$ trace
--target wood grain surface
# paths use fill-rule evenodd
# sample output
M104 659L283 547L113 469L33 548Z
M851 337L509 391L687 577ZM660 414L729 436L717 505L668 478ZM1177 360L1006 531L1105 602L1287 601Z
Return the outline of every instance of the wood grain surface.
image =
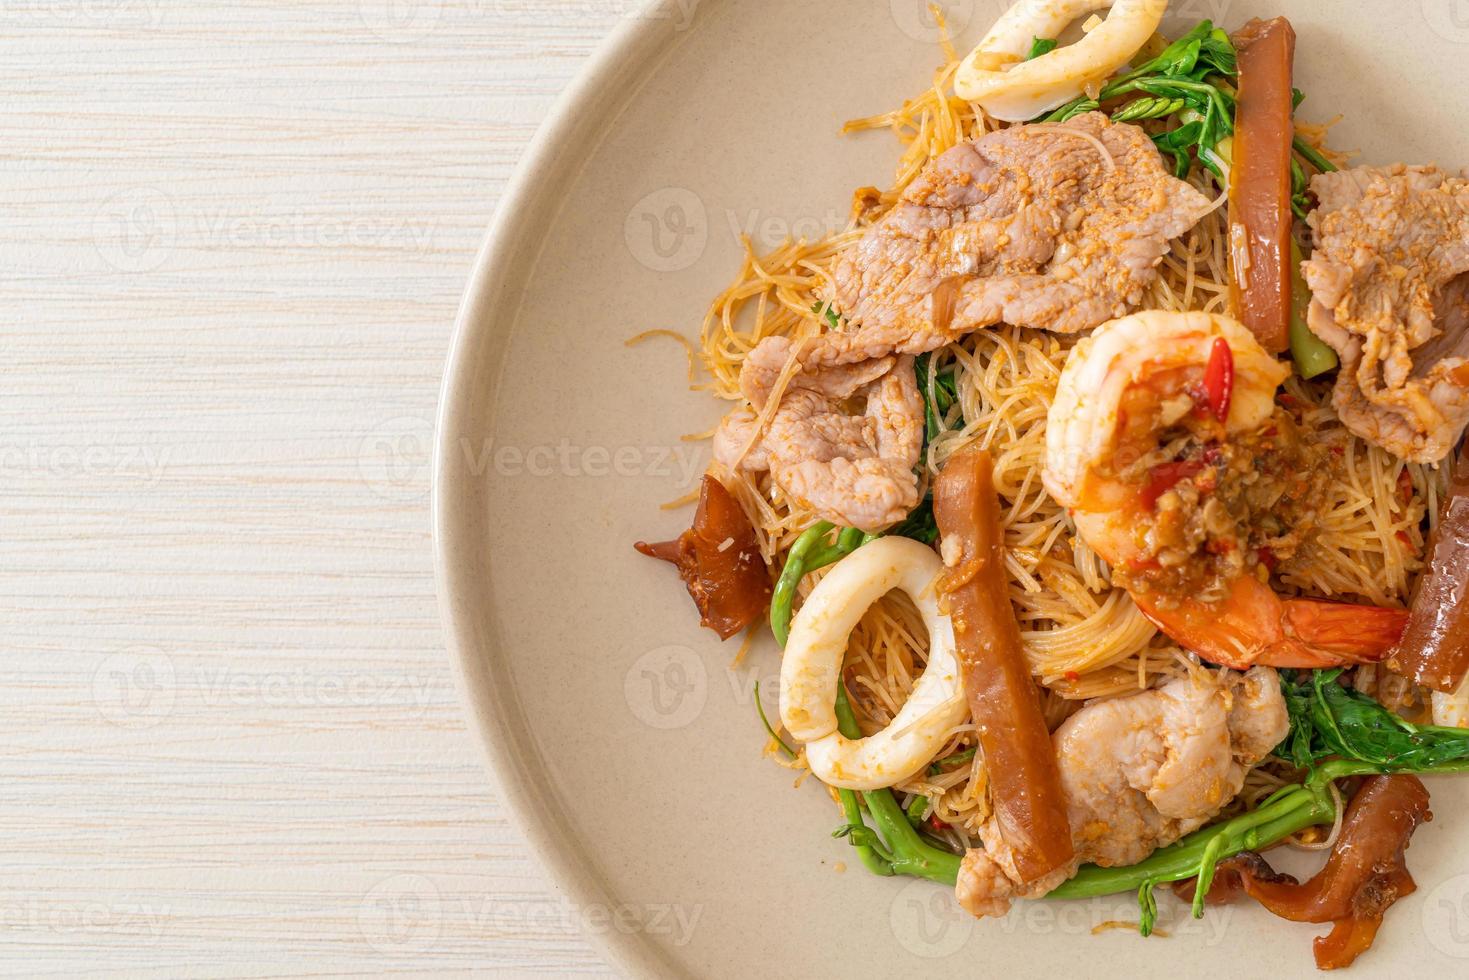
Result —
M507 823L461 712L440 635L432 574L428 506L431 421L457 303L488 220L517 159L559 90L634 4L625 0L5 0L1 7L0 302L5 370L0 395L0 572L8 672L0 714L0 972L27 976L98 971L217 976L414 973L607 973L583 916L556 895Z

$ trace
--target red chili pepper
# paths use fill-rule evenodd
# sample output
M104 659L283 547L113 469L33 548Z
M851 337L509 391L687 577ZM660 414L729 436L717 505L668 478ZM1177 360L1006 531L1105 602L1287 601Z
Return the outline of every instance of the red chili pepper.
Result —
M928 819L929 828L935 831L940 832L948 828L947 824L937 818L936 813L931 813Z
M1221 337L1215 339L1205 373L1204 384L1208 395L1210 411L1217 421L1224 422L1228 417L1234 384L1234 361L1231 348L1226 340Z
M1176 485L1201 473L1205 467L1201 461L1187 461L1161 464L1153 468L1150 474L1149 481L1142 491L1142 500L1149 509L1155 507L1158 499Z
M1066 680L1071 683L1077 683L1080 679L1080 673L1074 670L1068 670L1063 675Z
M1269 572L1274 572L1279 563L1279 559L1268 545L1258 548L1258 555L1259 561Z
M1405 504L1410 504L1412 500L1414 492L1414 486L1411 475L1406 467L1399 472L1398 481L1398 487L1400 496Z

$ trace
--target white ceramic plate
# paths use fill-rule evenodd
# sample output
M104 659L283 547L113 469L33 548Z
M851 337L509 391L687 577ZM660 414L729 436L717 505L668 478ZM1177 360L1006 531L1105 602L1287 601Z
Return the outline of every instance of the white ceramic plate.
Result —
M464 300L443 392L436 462L435 525L443 611L468 706L512 809L582 920L629 973L716 976L1054 975L1065 969L1092 976L1311 975L1310 926L1291 925L1241 906L1192 923L1168 900L1159 939L1093 928L1111 919L1136 919L1133 898L1019 905L1007 920L977 922L956 911L946 890L920 881L869 877L830 833L839 817L816 784L793 789L791 775L758 757L764 739L752 705L757 679L773 712L778 659L768 642L739 670L728 666L735 649L702 630L672 570L633 553L633 540L672 537L690 517L657 506L690 490L707 460L707 446L679 440L716 422L720 406L685 387L683 353L666 341L629 350L627 337L656 326L695 336L706 304L736 269L741 230L770 246L789 233L812 235L844 224L853 187L889 183L898 150L888 134L839 137L842 121L888 109L926 85L939 58L922 0L661 0L624 23L544 125L498 213ZM1462 67L1469 52L1469 9L1459 0L1346 0L1274 3L1237 0L1175 0L1167 27L1175 32L1207 15L1230 28L1255 15L1289 14L1300 36L1298 75L1308 119L1346 113L1333 142L1362 150L1364 161L1469 163ZM1375 949L1353 969L1358 977L1434 970L1457 977L1469 973L1469 858L1457 853L1468 827L1460 787L1434 786L1437 821L1417 835L1410 860L1421 890L1393 911ZM1001 0L948 0L952 20L971 44L1007 5Z

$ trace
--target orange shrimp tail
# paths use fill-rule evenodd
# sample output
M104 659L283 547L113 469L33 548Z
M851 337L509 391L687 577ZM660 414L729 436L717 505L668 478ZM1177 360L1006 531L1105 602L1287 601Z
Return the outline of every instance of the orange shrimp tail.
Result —
M1285 600L1285 630L1314 648L1359 662L1376 662L1382 660L1401 640L1409 618L1408 610L1304 599Z
M1407 611L1318 600L1283 599L1253 578L1240 578L1227 598L1214 605L1187 599L1165 607L1149 596L1134 596L1140 610L1168 636L1204 660L1241 671L1256 665L1304 669L1316 669L1381 661L1399 641L1407 622Z

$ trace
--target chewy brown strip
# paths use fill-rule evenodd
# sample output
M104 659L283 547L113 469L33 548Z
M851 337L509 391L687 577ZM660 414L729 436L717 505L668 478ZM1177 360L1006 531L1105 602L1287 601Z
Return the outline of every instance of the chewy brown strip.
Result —
M1326 970L1346 967L1371 946L1387 909L1417 887L1406 867L1404 853L1417 826L1431 819L1429 794L1421 781L1411 774L1367 777L1347 807L1339 836L1324 867L1306 883L1276 873L1259 855L1243 854L1222 863L1215 880L1223 893L1240 889L1276 915L1293 921L1335 924L1329 935L1315 939L1314 952L1318 968Z
M1292 214L1293 62L1296 36L1288 20L1277 18L1269 21L1252 20L1233 36L1238 55L1239 87L1230 188L1231 297L1239 317L1267 350L1277 354L1288 348L1293 278L1291 267Z
M1410 616L1400 644L1388 661L1389 668L1417 683L1448 694L1457 691L1469 673L1469 451L1462 449L1454 462L1450 483L1441 508L1438 525L1428 547L1427 570L1414 596Z
M939 585L952 621L964 685L989 778L994 810L1001 834L1014 853L1015 869L1024 881L1033 881L1068 863L1073 857L1072 836L1052 743L1022 646L1020 633L1009 598L1009 585L1004 566L1003 532L991 457L986 451L970 448L951 457L934 484L934 511L941 536L943 554L958 557Z

